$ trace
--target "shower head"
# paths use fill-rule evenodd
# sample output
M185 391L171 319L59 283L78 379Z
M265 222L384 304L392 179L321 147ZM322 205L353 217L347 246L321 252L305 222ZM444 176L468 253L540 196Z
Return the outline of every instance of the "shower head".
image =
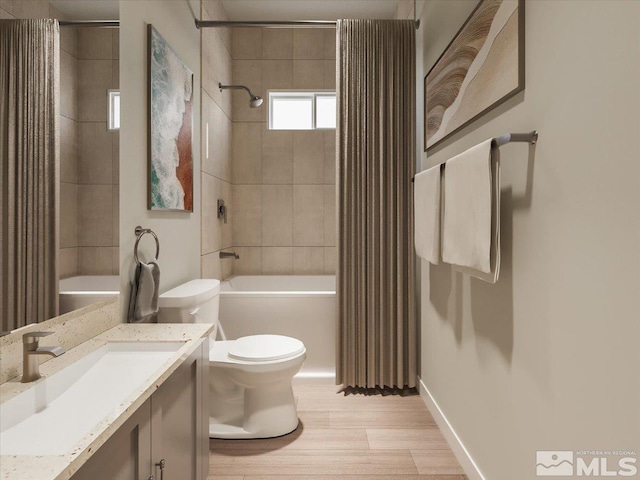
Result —
M249 107L253 108L259 107L263 104L263 99L259 96L253 94L246 86L240 85L223 85L219 82L219 87L220 91L228 89L241 89L246 90L250 97Z

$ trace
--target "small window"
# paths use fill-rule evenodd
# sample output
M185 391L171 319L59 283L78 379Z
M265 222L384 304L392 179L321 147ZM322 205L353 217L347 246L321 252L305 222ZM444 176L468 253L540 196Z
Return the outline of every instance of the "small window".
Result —
M269 130L299 130L336 129L336 92L279 92L269 92Z
M120 90L108 90L108 131L115 131L120 129Z

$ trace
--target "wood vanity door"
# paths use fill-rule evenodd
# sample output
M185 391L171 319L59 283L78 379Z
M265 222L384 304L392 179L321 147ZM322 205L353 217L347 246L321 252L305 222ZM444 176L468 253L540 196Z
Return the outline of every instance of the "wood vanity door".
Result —
M148 480L151 469L150 421L151 403L149 399L138 409L80 469L77 473L72 476L72 480Z
M208 342L204 340L201 345L160 387L151 397L152 415L151 425L152 463L152 473L156 480L205 480L208 474L208 403L206 402L208 393L208 381L205 388L205 375L208 380ZM159 463L164 459L164 471L162 472Z

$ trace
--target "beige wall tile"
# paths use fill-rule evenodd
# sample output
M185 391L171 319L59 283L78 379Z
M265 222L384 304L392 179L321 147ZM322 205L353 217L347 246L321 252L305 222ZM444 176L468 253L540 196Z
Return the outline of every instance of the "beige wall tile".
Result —
M324 132L318 131L293 131L293 180L294 184L323 184L325 180L324 163Z
M91 28L78 28L78 38L79 42L78 49L78 58L84 60L93 59L91 60L108 59L113 59L113 34L111 29Z
M79 225L80 231L80 245L84 247L89 246L111 246L113 235L113 219L112 210L113 206L112 185L79 185L80 219Z
M14 17L13 15L1 8L0 9L0 19L13 19ZM64 278L63 276L62 278Z
M223 21L229 19L221 0L204 0L202 4L204 8L203 13L203 19L210 20L218 20ZM223 28L219 29L216 29L228 51L231 52L231 29L227 28Z
M293 60L293 85L295 89L324 89L324 60Z
M324 50L325 50L324 39L325 34L324 29L310 29L300 28L294 30L293 37L293 59L324 59L325 55Z
M79 122L79 140L80 144L79 159L79 175L80 183L85 184L112 184L113 180L113 163L112 150L113 144L112 133L108 131L106 123L98 122Z
M0 7L1 8L15 17L21 19L44 18L49 18L50 14L50 9L48 0L2 0Z
M202 237L201 242L201 254L203 255L212 253L218 251L222 248L222 229L223 219L217 218L217 200L222 198L220 180L208 174L203 172L201 177L202 185L202 215L201 219L202 223L201 233Z
M262 59L293 59L293 29L263 29L262 46Z
M112 77L111 84L109 88L112 89L119 89L119 60L112 60Z
M293 247L263 247L262 252L262 274L271 275L288 275L293 274Z
M78 247L72 248L64 248L60 249L59 258L59 278L66 278L78 275L79 271L78 255Z
M336 64L335 60L324 60L324 89L336 90Z
M262 59L262 29L258 28L234 28L231 33L232 41L232 57L234 60L243 59Z
M324 203L325 207L324 217L325 221L324 234L324 246L335 246L336 228L336 190L334 185L325 185L324 190Z
M74 57L65 51L60 51L60 110L62 115L74 120L78 120L78 60Z
M119 47L120 49L119 40L120 36L119 29L112 29L112 58L115 59L119 59Z
M262 90L266 100L268 90L289 89L293 88L293 60L262 60ZM262 109L267 105L263 105Z
M293 260L293 271L294 275L308 275L323 274L325 270L324 249L323 247L294 247Z
M234 261L236 260L231 260L227 261L221 261L222 276L222 280L224 280L228 278L233 275L234 275Z
M120 167L119 163L120 159L119 153L120 141L120 136L119 131L110 132L112 140L112 184L120 184Z
M112 247L112 275L119 275L120 270L119 255L119 247Z
M232 185L233 197L233 223L232 228L234 245L245 246L260 246L262 241L262 197L260 185Z
M332 28L333 29L324 29L324 59L336 59L336 30Z
M114 185L112 189L112 241L111 245L115 247L119 247L119 227L120 223L119 216L119 185Z
M232 158L233 165L232 170L232 184L260 184L262 180L262 161L261 157L262 135L262 125L259 123L248 123L234 122L232 138L233 139Z
M324 246L324 186L308 185L294 185L293 190L294 216L294 246Z
M202 170L212 175L227 181L231 181L231 150L232 122L218 105L205 90L202 95ZM207 147L207 137L208 139L208 150Z
M218 85L220 83L227 85L232 84L232 75L231 56L218 33L219 29L207 28L202 29L202 86L211 97L220 107L230 119L232 116L232 98L229 91L220 91Z
M66 52L76 58L78 57L78 29L66 27L67 28L60 28L60 46L61 50Z
M235 260L228 259L223 261L233 262L233 273L236 275L260 275L262 272L262 247L234 247L234 251L241 257L239 259Z
M325 184L336 184L336 132L334 130L324 132L324 146Z
M79 273L82 275L109 275L113 273L113 258L115 249L111 247L79 247Z
M289 131L284 131L268 130L265 123L263 127L262 144L262 180L263 184L293 184L293 132Z
M75 247L79 245L78 226L78 218L79 192L78 185L64 182L61 182L60 187L60 247L63 248Z
M64 116L60 116L60 177L62 182L77 183L79 177L78 168L78 153L79 149L78 134L78 126L76 122Z
M289 185L262 185L262 246L289 246L293 244L293 186Z
M112 60L78 60L79 83L78 92L78 119L82 121L107 121L107 97L106 92L112 85Z
M215 252L201 256L201 278L206 278L221 279L222 275L221 265L221 261L219 257L219 252Z
M335 275L337 270L337 247L324 247L324 273L328 275Z
M234 85L242 85L248 88L255 95L260 96L262 91L262 75L261 70L262 66L260 60L232 60L232 81ZM251 108L249 104L250 98L247 92L243 90L233 90L228 92L232 95L232 109L233 113L232 120L237 121L254 122L261 121L262 115L262 107Z

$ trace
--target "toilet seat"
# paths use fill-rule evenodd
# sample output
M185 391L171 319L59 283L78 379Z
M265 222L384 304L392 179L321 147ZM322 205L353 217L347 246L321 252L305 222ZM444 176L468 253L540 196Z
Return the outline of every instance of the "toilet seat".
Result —
M210 361L219 364L254 365L277 363L299 357L306 352L303 342L294 338L280 335L252 335L229 341L216 341L212 346L210 353Z

